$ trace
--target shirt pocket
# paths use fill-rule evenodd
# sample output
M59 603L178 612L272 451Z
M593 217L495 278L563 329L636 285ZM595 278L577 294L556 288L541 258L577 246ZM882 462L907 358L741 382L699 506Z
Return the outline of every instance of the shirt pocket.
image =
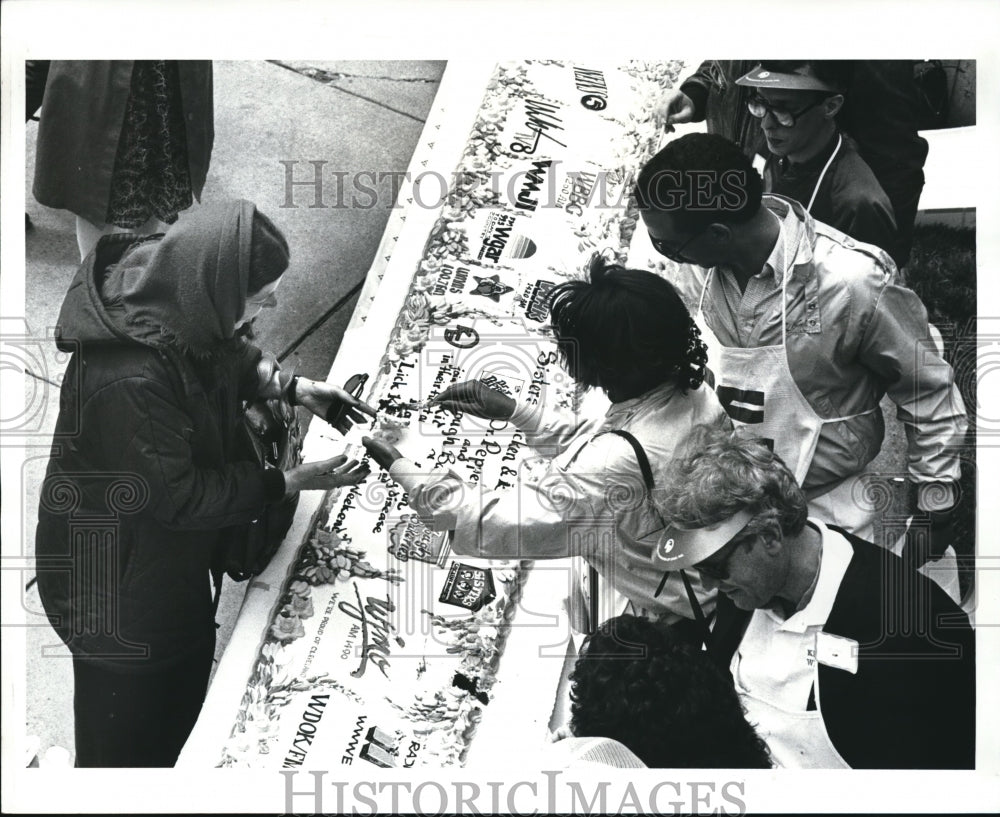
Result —
M822 332L822 314L818 282L813 275L813 279L808 282L789 298L787 317L788 324L787 329L787 334L818 334Z

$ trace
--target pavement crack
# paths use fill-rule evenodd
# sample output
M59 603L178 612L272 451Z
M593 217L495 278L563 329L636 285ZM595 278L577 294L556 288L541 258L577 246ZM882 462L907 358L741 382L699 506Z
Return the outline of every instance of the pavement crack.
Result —
M337 80L350 76L313 68L300 68L278 60L269 60L268 62L284 69L315 80L340 92L369 102L392 112L422 123L427 120L417 116L346 87L336 84ZM372 80L372 77L365 77Z
M434 78L414 77L399 77L341 72L333 72L309 66L301 67L293 66L278 60L270 60L271 63L324 83L329 83L344 79L361 79L380 80L393 82L427 84L435 84L440 81Z

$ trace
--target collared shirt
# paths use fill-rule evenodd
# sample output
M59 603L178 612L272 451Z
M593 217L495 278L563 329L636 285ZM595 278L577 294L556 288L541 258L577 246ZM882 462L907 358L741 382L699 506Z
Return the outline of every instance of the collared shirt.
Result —
M755 338L755 333L760 327L756 319L758 311L767 298L772 297L776 287L780 287L786 273L786 231L782 221L777 218L779 230L777 240L760 273L753 276L748 280L745 290L741 291L737 278L731 270L719 268L720 278L719 287L723 295L737 342L729 345L733 345L746 348L764 345Z
M884 421L877 407L886 393L897 406L897 415L907 430L909 475L915 482L956 481L961 473L959 456L967 425L964 405L948 363L938 354L930 338L926 310L916 293L900 284L893 262L879 248L858 242L811 218L800 204L777 196L764 196L765 206L781 220L789 255L787 278L787 357L794 382L820 418L851 418L824 425L804 486L810 495L818 494L861 472L878 453L884 436ZM716 339L725 346L765 346L781 344L781 280L775 269L752 280L734 312L733 297L739 290L732 272L716 267L704 298L704 318ZM709 270L683 264L664 273L694 313L697 309Z
M667 383L639 397L608 406L606 399L600 404L605 414L537 410L520 404L510 421L525 434L527 444L550 459L508 490L489 490L462 482L456 474L438 469L427 473L405 458L393 462L389 475L408 492L410 505L425 524L436 530L451 530L451 547L456 554L485 558L549 559L580 555L587 559L613 588L630 600L638 613L657 618L694 617L680 581L668 581L661 596L653 598L663 572L653 565L651 535L665 524L643 495L645 490L635 453L627 441L606 431L619 428L631 432L644 448L653 470L654 484L662 484L677 449L698 423L719 423L725 415L714 392L706 384L686 393ZM715 598L695 583L699 597L707 601Z
M817 634L821 632L830 614L853 551L848 541L818 520L810 519L809 523L820 533L822 550L817 580L811 599L802 608L787 618L778 611L770 608L755 610L733 661L733 672L739 686L747 693L789 712L806 712L815 676L815 647Z
M764 191L796 200L807 207L813 199L810 215L816 220L833 227L855 239L878 246L893 257L897 256L897 230L891 202L870 168L857 151L855 143L845 134L834 133L828 144L815 156L801 163L792 162L788 158L769 155L763 172ZM836 154L820 180L822 172L836 149Z

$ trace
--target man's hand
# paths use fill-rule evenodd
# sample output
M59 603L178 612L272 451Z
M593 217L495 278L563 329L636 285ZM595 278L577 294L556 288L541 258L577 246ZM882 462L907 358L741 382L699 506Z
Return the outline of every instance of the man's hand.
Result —
M673 125L691 122L694 116L694 103L686 94L679 90L672 90L665 95L654 110L654 118L664 126L669 127Z
M355 485L365 480L371 474L367 464L361 465L358 460L348 460L344 454L328 460L302 464L284 472L287 497L302 490L326 490L347 485Z
M901 556L906 563L914 569L918 569L928 562L941 559L949 545L953 544L954 532L954 524L951 512L937 513L928 513L917 511L911 518Z
M430 405L438 405L454 413L461 412L485 419L507 420L513 415L517 402L512 398L488 387L479 381L465 381L451 386L430 401Z
M940 559L949 545L953 544L954 532L954 504L957 498L956 489L952 482L918 484L910 483L908 491L908 505L911 518L902 552L903 559L916 570L927 562ZM928 506L939 510L921 510Z
M342 388L328 383L314 381L300 377L296 382L295 401L308 409L318 417L325 419L332 414L333 420L331 424L343 435L347 434L354 423L367 422L364 415L376 416L376 410Z
M396 448L390 444L384 441L368 437L364 437L361 442L373 460L382 468L387 471L396 460L402 458L401 452Z

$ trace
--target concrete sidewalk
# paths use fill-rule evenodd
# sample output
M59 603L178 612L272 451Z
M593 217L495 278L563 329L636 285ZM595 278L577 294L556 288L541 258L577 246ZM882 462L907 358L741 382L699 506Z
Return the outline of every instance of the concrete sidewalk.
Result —
M239 62L215 62L215 143L203 201L250 198L285 232L292 250L292 265L279 290L279 306L262 314L257 323L258 345L282 355L303 374L323 378L330 369L393 205L391 175L406 170L444 71L444 62ZM31 197L37 124L28 123L26 143L26 207L35 227L26 233L26 312L28 332L34 337L50 338L64 294L78 266L74 215L40 206ZM55 745L73 749L72 670L68 653L45 621L36 588L32 585L23 598L29 619L27 634L27 734L38 736L40 753ZM37 389L38 448L29 453L17 494L23 503L23 554L33 557L39 483L44 474L50 436L58 408L58 384L68 361L48 339L28 367L26 389ZM245 586L227 582L220 607L217 657L229 638ZM319 168L322 191L313 183Z

